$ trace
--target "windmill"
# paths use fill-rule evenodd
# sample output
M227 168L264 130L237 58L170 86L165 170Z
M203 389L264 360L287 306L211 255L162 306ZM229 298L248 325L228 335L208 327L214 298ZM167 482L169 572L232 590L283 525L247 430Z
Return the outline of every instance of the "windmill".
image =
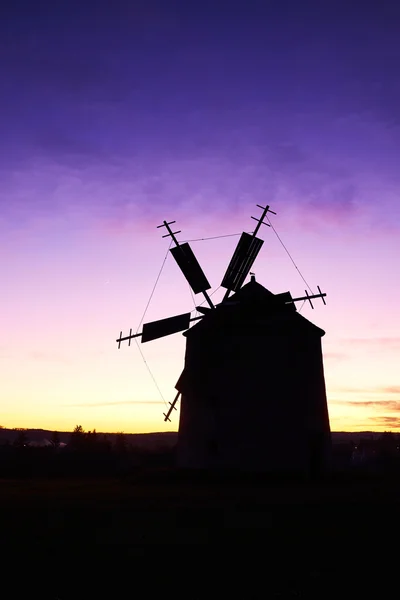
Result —
M257 205L263 212L259 219L252 217L257 223L252 234L243 232L220 285L226 290L222 302L214 305L208 292L211 287L189 244L179 242L176 237L181 231L172 231L171 226L176 221L164 222L157 227L168 230L164 237L170 237L175 245L170 251L195 295L202 294L208 306L196 306L200 316L192 317L190 312L144 324L141 332L122 337L122 330L117 341L119 349L122 342L138 337L144 343L182 331L186 339L185 366L176 386L177 393L163 419L168 422L180 398L181 404L178 439L178 465L187 468L237 468L241 469L307 471L326 465L330 444L330 429L325 387L321 341L325 332L299 314L295 303L307 300L314 309L312 299L321 298L324 304L326 293L308 294L293 298L290 292L274 294L258 283L253 272L248 283L244 283L264 242L256 236L262 225L271 226L265 220L268 213L275 214L270 208ZM199 322L190 327L193 320Z

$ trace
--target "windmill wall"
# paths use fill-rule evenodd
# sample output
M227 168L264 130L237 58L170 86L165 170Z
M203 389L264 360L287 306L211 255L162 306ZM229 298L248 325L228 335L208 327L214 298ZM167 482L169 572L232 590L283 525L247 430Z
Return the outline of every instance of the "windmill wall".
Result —
M329 460L330 432L323 366L321 339L324 332L298 314L292 305L284 310L266 310L268 302L252 306L251 301L246 310L230 308L229 314L215 313L207 322L206 318L186 333L187 339L185 368L177 385L182 394L178 442L178 465L185 468L235 468L247 470L270 470L307 471L324 468Z

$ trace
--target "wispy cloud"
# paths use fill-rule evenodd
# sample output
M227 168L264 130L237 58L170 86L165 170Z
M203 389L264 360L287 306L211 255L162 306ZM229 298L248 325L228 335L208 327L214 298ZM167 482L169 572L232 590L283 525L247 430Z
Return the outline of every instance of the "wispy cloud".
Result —
M400 395L400 386L388 386L390 387L385 387L381 389L387 394L391 394Z
M69 366L73 362L65 356L54 352L31 351L28 355L28 358L35 361L48 363L49 362L55 362L63 364L68 364Z
M4 211L18 211L32 218L43 210L52 213L87 206L87 213L103 220L122 223L169 205L184 210L234 210L237 205L267 196L280 205L300 206L304 224L350 224L356 229L363 220L376 224L371 213L386 215L384 191L398 197L399 187L397 161L400 128L381 124L372 97L387 106L383 112L398 110L397 47L387 28L380 35L374 20L375 42L368 45L369 57L354 51L354 30L336 21L337 31L323 22L297 43L297 25L293 30L292 45L286 45L283 54L275 23L288 23L286 13L277 10L265 23L250 12L224 15L224 28L211 29L201 20L153 2L134 2L134 8L120 0L112 15L106 15L100 2L85 11L50 12L46 19L35 19L35 34L29 33L17 18L12 27L0 24L0 42L7 50L3 64L12 88L3 98L6 129L3 154L10 180L4 189ZM343 43L339 53L327 40L339 36ZM380 64L384 59L386 84L382 85ZM327 77L330 64L341 78ZM246 19L252 42L244 41ZM359 65L358 77L346 71ZM389 69L387 53L389 45L393 63ZM393 209L386 221L396 222ZM263 84L257 73L266 72Z
M278 167L269 161L264 151L255 151L250 141L246 152L239 159L227 156L224 149L216 149L208 156L197 155L192 158L158 158L145 150L138 156L134 156L133 149L127 148L124 158L111 151L102 150L102 144L98 143L92 152L89 142L64 138L62 133L49 132L43 135L34 160L17 169L12 178L4 183L0 197L4 218L28 224L33 219L74 215L93 222L110 223L115 230L117 222L123 228L139 219L146 221L159 219L160 210L173 206L184 217L200 210L232 214L258 199L268 196L274 204L283 207L302 207L301 222L308 228L320 228L322 222L327 226L345 222L355 227L354 235L362 222L373 220L370 203L355 202L357 191L352 182L325 175L322 180L303 173L304 186L299 186L300 174L295 176L288 172L285 162ZM43 154L43 144L49 145L49 158ZM395 343L392 339L381 339L380 343ZM363 343L362 340L347 340L347 343Z
M345 338L340 342L343 344L358 346L372 347L377 346L383 346L393 348L400 348L400 337L396 336L392 337L381 337L359 338Z
M346 359L348 355L346 353L342 352L324 352L324 359L330 361L340 361Z
M131 401L122 401L108 402L92 403L70 404L64 405L64 407L75 408L92 408L109 406L126 405L164 405L164 402L160 401L147 401L133 400Z
M351 387L336 388L333 393L339 392L342 394L353 394L378 395L385 396L389 395L393 395L400 396L400 386L394 385L390 386L370 387L351 388Z
M374 423L375 425L380 426L388 427L393 429L400 428L400 418L388 416L378 416L376 417L370 417L369 421Z
M344 403L347 405L358 408L371 408L382 409L395 412L400 412L400 401L349 401Z

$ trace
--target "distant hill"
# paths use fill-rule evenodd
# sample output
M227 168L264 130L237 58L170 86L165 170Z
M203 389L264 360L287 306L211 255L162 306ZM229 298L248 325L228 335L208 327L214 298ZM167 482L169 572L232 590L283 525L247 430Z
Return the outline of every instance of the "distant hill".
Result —
M177 432L156 432L152 433L124 433L128 444L144 449L155 449L159 447L168 448L174 446L177 440ZM364 431L366 432L332 432L332 440L334 444L345 443L352 441L357 442L362 438L376 439L383 434L379 432ZM39 443L45 440L51 440L53 435L53 431L41 429L27 429L26 434L28 441ZM0 429L0 444L8 442L13 443L19 433L17 429ZM64 443L68 443L72 432L58 432L60 441ZM110 433L96 432L100 436L106 435L111 442L115 441L117 433Z
M171 447L176 443L177 437L177 432L158 432L153 433L140 433L136 434L124 433L128 444L144 449L154 449L158 447ZM49 430L39 429L26 429L25 432L29 442L43 442L43 440L51 440L54 432ZM13 443L19 434L19 430L2 428L0 431L0 444L7 442ZM71 432L57 432L61 443L68 443L71 436ZM97 435L101 437L105 435L113 443L118 434L116 433L109 433L97 432Z
M357 442L361 439L369 438L370 439L377 439L382 436L382 432L366 431L360 432L332 432L332 440L333 444L346 443L352 441Z

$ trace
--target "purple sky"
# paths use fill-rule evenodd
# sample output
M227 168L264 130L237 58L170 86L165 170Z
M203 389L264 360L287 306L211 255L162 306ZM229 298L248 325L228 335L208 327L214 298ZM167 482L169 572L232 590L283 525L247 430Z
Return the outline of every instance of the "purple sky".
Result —
M252 230L258 204L269 204L278 213L273 222L312 288L319 284L328 294L328 306L301 312L325 329L325 365L332 429L393 429L400 424L400 379L398 373L400 338L398 264L400 245L400 6L399 2L285 1L201 2L169 1L25 2L15 1L0 9L0 185L3 285L5 290L0 301L2 332L0 351L3 366L0 425L71 428L79 422L86 428L133 431L162 430L164 405L136 347L116 350L115 337L137 327L168 246L155 227L165 219L177 219L183 240ZM294 296L304 293L304 284L272 232L264 228L265 245L254 268L258 281L276 293L290 290ZM171 401L183 361L184 339L179 335L141 347L165 399ZM150 320L193 309L193 300L172 258L168 259L147 316ZM214 289L218 287L238 237L192 244Z

